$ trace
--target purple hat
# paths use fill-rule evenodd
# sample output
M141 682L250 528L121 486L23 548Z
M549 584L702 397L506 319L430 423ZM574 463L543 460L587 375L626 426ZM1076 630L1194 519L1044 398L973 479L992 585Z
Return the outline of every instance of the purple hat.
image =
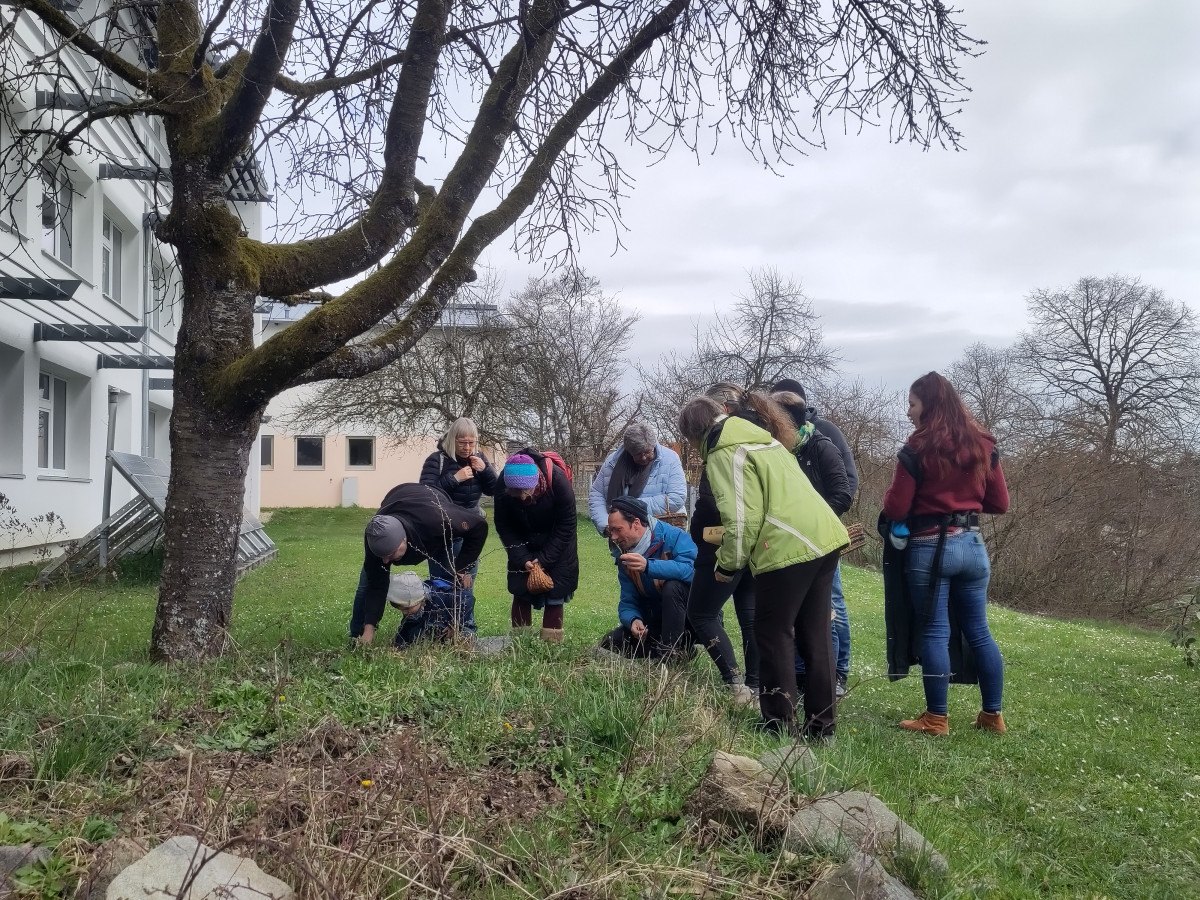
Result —
M537 487L539 480L539 470L533 459L529 455L517 453L508 458L502 471L502 476L506 487L518 489L533 489Z

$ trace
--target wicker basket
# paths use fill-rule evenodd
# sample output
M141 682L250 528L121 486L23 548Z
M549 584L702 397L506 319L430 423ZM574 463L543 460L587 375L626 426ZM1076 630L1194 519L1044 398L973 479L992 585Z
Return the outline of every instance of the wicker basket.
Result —
M679 528L685 528L687 523L687 513L680 511L678 512L667 512L656 517L658 520Z
M539 562L535 560L527 575L527 591L531 594L540 594L545 593L553 589L554 583L551 577L544 571Z
M865 545L866 541L866 534L862 523L855 523L847 526L847 531L850 539L850 543L842 549L841 554L845 555Z

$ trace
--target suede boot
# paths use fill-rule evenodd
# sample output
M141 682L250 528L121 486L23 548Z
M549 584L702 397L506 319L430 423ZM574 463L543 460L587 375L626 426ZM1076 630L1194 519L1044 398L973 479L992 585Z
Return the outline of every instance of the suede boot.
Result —
M926 711L916 719L901 721L900 727L907 730L921 732L936 736L944 736L949 734L947 715L937 715Z
M978 729L990 731L999 734L1006 734L1006 727L1001 712L991 713L981 711L978 715L975 721L974 726Z
M564 632L562 628L549 628L543 627L541 630L541 639L549 643L562 643L564 638Z

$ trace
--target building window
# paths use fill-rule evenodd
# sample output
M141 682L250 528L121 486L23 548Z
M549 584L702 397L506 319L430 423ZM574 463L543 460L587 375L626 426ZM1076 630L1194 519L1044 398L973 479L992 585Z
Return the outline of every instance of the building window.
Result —
M375 462L375 437L348 437L347 442L347 468L374 468Z
M119 303L122 299L122 256L123 234L108 216L104 216L103 221L102 232L101 277L102 294Z
M40 469L66 471L66 433L67 387L66 381L43 372L39 374L38 447L38 465Z
M264 469L273 469L273 435L262 435L260 438L260 466Z
M67 265L72 263L72 240L73 193L69 177L64 169L42 166L40 171L43 191L41 210L42 228L42 245L44 250Z
M324 437L303 436L295 438L296 454L296 468L324 468Z

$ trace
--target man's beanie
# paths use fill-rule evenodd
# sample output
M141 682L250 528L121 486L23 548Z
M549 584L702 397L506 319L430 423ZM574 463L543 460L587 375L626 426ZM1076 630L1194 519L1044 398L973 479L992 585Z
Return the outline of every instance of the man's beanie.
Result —
M774 392L791 392L800 396L800 398L806 401L806 394L803 385L795 379L783 379L776 383L771 390Z
M533 489L537 487L539 480L539 473L537 465L529 455L517 453L511 456L506 460L502 473L503 480L506 487L517 489Z
M648 526L650 519L647 504L642 500L626 496L620 496L611 502L610 509L621 512L627 520L632 521L637 519Z
M382 558L390 555L396 551L406 538L406 533L403 525L397 517L389 515L376 515L368 523L365 534L368 549L376 556Z

